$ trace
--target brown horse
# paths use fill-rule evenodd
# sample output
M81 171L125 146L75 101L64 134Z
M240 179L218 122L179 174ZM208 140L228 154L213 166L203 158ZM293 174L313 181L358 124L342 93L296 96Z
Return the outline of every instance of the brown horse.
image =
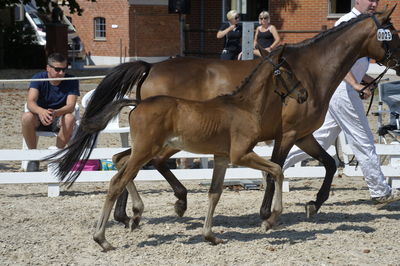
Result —
M125 164L111 180L109 189L100 219L93 239L106 251L113 248L105 238L105 226L116 199L127 186L136 208L136 217L139 222L143 209L143 204L134 185L133 180L142 166L166 149L185 150L197 153L214 154L215 166L209 194L209 206L203 231L204 238L216 245L222 241L215 237L212 231L212 219L215 208L222 192L224 175L229 162L243 166L250 167L270 173L278 188L275 197L273 213L264 223L266 229L272 228L282 211L282 189L283 175L280 166L265 159L253 152L253 148L259 141L263 141L269 130L268 121L280 120L283 102L287 96L295 98L298 105L306 101L307 91L301 87L294 74L287 70L288 66L284 60L280 60L280 55L276 54L267 58L260 63L241 87L234 92L203 102L181 99L169 96L155 96L142 101L121 99L110 104L95 116L88 119L84 117L79 128L86 134L92 134L100 131L124 106L133 105L137 107L130 113L131 136L135 140L132 145L132 153ZM86 147L82 145L82 138L78 135L67 149L68 151L61 161L62 167L76 159ZM280 107L274 109L268 106ZM276 59L280 63L273 63ZM289 98L286 103L292 102ZM79 147L78 151L73 149Z
M400 74L399 62L400 56L400 40L394 27L390 22L390 16L395 8L380 13L375 14L377 24L371 15L363 15L320 34L313 38L300 43L287 46L285 53L286 59L290 64L297 77L307 89L309 94L307 103L300 105L290 102L284 107L280 122L268 123L271 128L269 138L276 139L272 161L282 165L291 147L295 144L321 162L326 168L325 178L316 200L305 205L308 216L315 214L328 198L331 184L336 168L333 158L323 150L311 134L322 125L330 99L335 89L357 59L361 57L368 56L388 67L395 69L398 75ZM155 69L162 64L164 69L170 69L168 73L158 72L165 79L170 78L171 82L190 71L192 64L187 64L185 68L175 67L174 62L183 62L184 58L165 62L153 67L145 62L136 62L118 66L106 77L96 90L92 99L93 102L86 111L85 116L90 118L98 113L114 98L122 98L136 83L139 88L146 83L147 74ZM260 213L263 220L271 216L272 194L274 190L274 184L270 183L264 197ZM186 93L193 95L200 92L187 92L196 87L188 86L186 82L183 87L177 86L161 94L175 95L177 90L184 98ZM391 30L393 35L393 41L383 42L377 40L377 28L385 27ZM174 188L175 195L180 193L181 199L186 204L186 190L175 177L174 182L169 181ZM227 71L215 72L202 69L205 73L198 71L198 76L207 74L220 75L221 79L226 80L221 73L228 75ZM246 72L246 66L238 72L236 67L232 67L233 78L240 75L240 71ZM87 143L92 143L97 135L84 137ZM59 170L66 174L71 167L67 166ZM154 162L162 162L162 158L157 158ZM169 178L173 177L172 173L167 171ZM83 158L87 155L86 151L82 151ZM127 68L137 65L135 69ZM255 66L250 64L249 69ZM154 94L159 93L156 89ZM142 86L143 94L145 90Z
M328 199L331 184L336 168L333 158L323 150L311 134L323 123L330 99L335 89L358 58L368 56L388 67L395 69L399 76L399 38L393 26L390 22L390 17L395 7L374 15L380 25L376 23L371 15L364 15L322 33L313 38L300 43L287 46L285 56L303 85L308 89L310 94L307 103L299 107L288 104L284 109L281 124L276 124L276 128L271 130L270 139L276 139L272 160L282 166L291 147L295 144L324 165L326 169L325 178L316 200L306 204L306 212L308 217L317 213L323 203ZM178 59L164 62L153 66L148 77L152 81L145 80L141 89L143 95L165 94L187 98L194 97L198 93L199 99L208 93L209 88L205 87L192 92L183 79L184 74L183 65L187 66L187 72L191 73L192 64L184 64L185 59ZM195 79L201 86L205 86L208 80L217 86L210 88L213 93L217 93L218 82L211 77L217 76L224 83L228 80L227 76L237 82L236 77L241 77L237 70L245 72L254 67L254 60L243 65L231 65L230 72L226 71L226 62L215 62L196 68L197 76L202 77L205 75L209 78L202 82ZM151 161L173 187L178 200L175 204L175 209L178 215L182 216L187 207L186 195L187 191L166 166L165 161L171 154L166 154ZM263 219L269 217L274 186L272 182L266 190L260 214ZM128 225L129 219L125 212L127 194L123 194L118 201L114 217ZM393 35L393 40L389 42L378 41L376 33L378 28L384 26L391 30ZM122 165L130 151L115 155L116 165ZM174 83L177 87L169 88L167 84ZM167 85L160 90L156 84ZM229 88L229 83L226 83L225 91ZM210 71L207 67L216 66ZM197 61L189 58L188 62ZM220 72L214 72L217 68ZM208 77L208 73L214 73Z

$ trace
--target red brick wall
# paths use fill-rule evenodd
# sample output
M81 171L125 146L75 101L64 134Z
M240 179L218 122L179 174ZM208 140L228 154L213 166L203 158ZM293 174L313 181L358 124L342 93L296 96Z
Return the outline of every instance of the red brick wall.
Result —
M270 0L270 5L271 23L277 26L278 30L284 31L281 35L284 42L291 43L298 42L316 35L324 25L329 29L333 26L337 19L338 18L328 18L328 0L324 1L306 0L300 0L292 3L287 6L282 5L283 0ZM392 16L392 20L396 28L400 29L400 8L396 8L395 12ZM380 0L378 10L383 9L387 3L392 7L397 3L400 4L400 1L396 0ZM286 31L305 31L302 33L292 32L286 33Z
M179 17L175 14L168 14L168 6L129 6L128 1L124 0L104 0L93 2L82 0L77 0L84 10L83 16L71 15L75 27L85 46L86 53L95 56L129 57L138 56L170 56L178 54L180 50L179 35ZM106 40L94 40L93 19L98 16L106 18ZM118 28L112 28L112 25L118 25Z
M86 0L78 0L79 4L85 9L83 17L73 16L73 22L86 47L86 51L92 55L101 56L112 56L117 57L121 55L125 57L170 56L178 54L180 50L179 19L178 14L168 14L168 5L156 6L143 5L129 6L128 0L103 0L93 3ZM324 25L329 30L338 18L328 18L328 0L323 1L311 0L284 1L280 0L269 0L269 11L271 15L271 23L277 27L284 42L289 43L299 42L312 37L319 33ZM185 16L186 30L185 47L189 55L199 55L217 57L223 46L223 40L215 38L222 21L222 0L191 0L191 13ZM93 19L97 16L106 17L107 29L107 36L106 41L95 41L93 37ZM391 17L396 28L400 29L400 5ZM393 6L400 3L400 0L380 0L380 9L384 8L386 4ZM112 29L111 24L118 24L118 29ZM203 24L200 22L203 14Z
M179 16L176 14L168 14L168 6L155 6L143 5L141 6L131 6L129 13L129 23L130 27L129 34L131 43L129 53L132 56L142 56L146 57L151 56L173 56L179 54L180 50L180 45Z
M103 0L95 2L92 2L84 0L79 0L78 2L84 10L83 16L72 15L73 24L76 28L79 35L85 45L85 49L88 54L99 56L120 56L121 50L123 57L129 46L129 38L127 38L129 33L129 23L128 19L129 15L129 7L126 0ZM104 17L106 20L106 40L102 41L94 39L93 19L96 17ZM118 28L112 28L113 24L118 26Z

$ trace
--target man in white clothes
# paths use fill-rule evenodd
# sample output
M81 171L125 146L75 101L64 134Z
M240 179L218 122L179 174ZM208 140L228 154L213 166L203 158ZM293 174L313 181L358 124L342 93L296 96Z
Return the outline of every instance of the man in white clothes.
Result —
M373 136L366 117L362 101L359 93L364 86L360 84L363 79L366 82L370 82L374 79L366 74L369 64L369 59L365 57L358 59L344 79L340 84L331 98L328 111L323 125L312 134L320 145L325 149L332 145L342 129L353 151L365 178L373 202L377 204L384 204L395 201L400 200L400 191L391 188L387 183L381 170L380 162L375 149ZM355 0L355 4L351 11L340 18L335 24L336 26L343 22L347 21L360 15L375 12L380 0ZM285 170L296 163L309 157L306 153L296 147L290 151L283 168ZM363 96L366 99L371 96L370 90L365 90Z

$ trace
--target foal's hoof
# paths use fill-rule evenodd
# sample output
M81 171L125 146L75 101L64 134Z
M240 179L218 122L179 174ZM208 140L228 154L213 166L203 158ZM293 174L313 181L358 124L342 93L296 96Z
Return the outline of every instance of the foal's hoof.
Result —
M103 252L112 251L110 250L115 250L115 246L114 248L108 241L104 239L100 239L96 237L93 238L96 243L97 243L103 248Z
M273 224L271 224L271 223L267 221L263 221L261 227L263 229L266 231L267 231L273 228Z
M132 231L137 228L138 228L140 223L141 217L137 217L139 216L135 217L132 217L131 222L131 231Z
M214 236L204 236L205 240L209 242L213 245L216 245L224 243L225 242L221 239Z
M308 202L305 206L305 210L307 218L311 218L315 215L316 215L318 211L316 205L314 201L312 201Z
M175 203L175 213L180 217L182 217L184 214L187 208L187 202L183 200L177 200Z

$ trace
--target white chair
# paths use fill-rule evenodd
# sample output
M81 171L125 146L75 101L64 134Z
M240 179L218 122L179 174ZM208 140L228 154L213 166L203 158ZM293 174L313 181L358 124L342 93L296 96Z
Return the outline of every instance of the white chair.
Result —
M41 136L46 137L56 137L57 135L57 133L48 131L36 131L36 135L37 139ZM78 103L76 103L75 108L75 116L76 122L75 131L79 125L80 121L80 108ZM27 167L28 161L22 161L21 166L22 169L26 171ZM22 149L28 149L27 145L24 138L22 138ZM27 103L25 103L24 108L24 112L28 112ZM48 147L51 148L53 147Z
M103 133L113 133L120 134L121 142L121 146L124 147L129 147L129 139L130 127L120 127L119 122L119 115L116 115L107 125L105 129L100 132ZM95 90L91 90L83 96L81 103L82 103L82 107L86 108L91 98L94 91Z

